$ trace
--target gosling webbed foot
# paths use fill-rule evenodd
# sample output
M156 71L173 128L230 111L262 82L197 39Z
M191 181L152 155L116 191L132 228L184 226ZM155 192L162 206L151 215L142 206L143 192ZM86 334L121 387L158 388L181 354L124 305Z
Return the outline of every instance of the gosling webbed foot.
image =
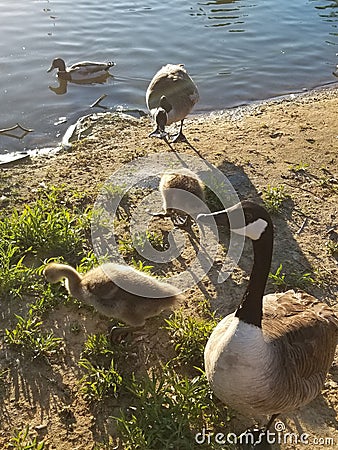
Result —
M116 343L120 342L124 340L135 332L140 330L143 329L143 326L134 327L130 326L113 326L109 331L109 339L111 343Z
M189 215L185 215L185 216L177 214L173 214L175 215L172 215L172 221L174 225L174 226L182 228L187 228L191 227L191 219Z

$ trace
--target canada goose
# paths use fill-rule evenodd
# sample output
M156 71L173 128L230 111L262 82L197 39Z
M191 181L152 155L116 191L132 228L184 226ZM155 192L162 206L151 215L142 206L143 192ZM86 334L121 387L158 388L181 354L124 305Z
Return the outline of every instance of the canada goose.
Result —
M107 263L91 270L84 275L80 274L72 267L68 265L55 263L49 263L44 270L44 274L47 281L54 284L66 278L66 288L71 296L93 307L101 314L110 318L115 318L126 323L130 327L114 328L113 332L117 331L128 332L143 327L147 318L159 315L162 311L173 307L180 298L178 289L166 283L162 282L131 267L112 263Z
M205 368L207 378L215 394L220 400L248 417L256 417L262 415L271 416L268 427L279 413L285 413L305 405L315 398L320 392L334 357L338 333L338 318L330 307L306 293L290 290L284 293L264 295L264 291L271 264L273 243L273 226L269 214L262 206L248 201L244 201L226 210L210 214L202 214L197 217L197 221L204 221L208 217L214 216L218 224L230 224L233 232L250 238L253 244L254 262L248 285L240 305L236 311L223 319L212 332L205 349Z
M149 85L146 92L146 100L147 106L156 125L156 128L149 136L153 137L166 138L165 126L176 122L181 121L179 133L173 138L173 142L186 141L182 131L184 119L190 112L199 99L199 95L197 87L188 74L183 64L173 65L175 64L167 64L160 69L154 76Z
M54 68L58 70L57 75L60 79L71 81L89 81L93 79L98 79L101 77L108 77L109 75L108 71L110 67L112 67L116 64L113 62L103 62L105 63L87 61L79 62L67 67L64 60L60 58L55 58L47 72L51 72Z
M205 202L204 184L198 176L197 174L186 168L181 168L165 172L161 177L159 188L163 201L163 213L152 213L153 216L162 217L172 217L173 223L178 226L191 225L191 219L190 215L195 215L202 210L201 202ZM188 191L188 195L184 194ZM181 216L185 216L183 220Z

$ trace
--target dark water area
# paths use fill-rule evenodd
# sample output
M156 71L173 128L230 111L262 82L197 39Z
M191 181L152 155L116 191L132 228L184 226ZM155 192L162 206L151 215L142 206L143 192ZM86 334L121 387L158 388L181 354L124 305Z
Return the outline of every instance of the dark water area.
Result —
M81 116L102 110L89 106L102 95L108 95L102 103L112 109L145 110L145 90L154 73L165 63L184 63L200 89L200 100L194 111L198 113L223 109L290 93L300 92L338 81L332 74L338 62L338 0L286 0L279 2L272 0L241 0L183 1L159 2L154 0L66 1L29 0L25 2L0 0L0 98L1 104L0 129L9 127L18 122L34 131L19 139L0 134L0 155L30 148L52 146L59 142L67 127ZM63 92L54 73L46 73L55 56L61 56L69 65L82 60L115 61L117 65L111 69L112 77L102 84L83 84L67 83Z

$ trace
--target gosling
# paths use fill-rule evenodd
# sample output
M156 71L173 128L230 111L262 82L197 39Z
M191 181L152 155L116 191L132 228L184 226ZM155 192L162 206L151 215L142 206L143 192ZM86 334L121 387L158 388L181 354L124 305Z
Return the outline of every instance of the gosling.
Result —
M112 263L107 263L91 270L84 275L77 272L73 267L63 264L49 263L44 270L44 275L47 281L53 284L66 279L65 285L68 292L71 296L88 305L93 306L96 311L109 318L114 318L126 323L129 327L114 327L111 331L111 337L135 331L144 327L146 319L159 315L162 311L173 308L181 298L178 289L166 283L162 282L131 267Z
M162 204L164 212L151 214L158 217L171 217L175 226L191 226L191 216L194 217L202 211L205 203L205 186L197 174L186 168L182 168L171 171L168 171L163 174L160 181L159 188L162 198ZM190 193L187 196L183 191Z

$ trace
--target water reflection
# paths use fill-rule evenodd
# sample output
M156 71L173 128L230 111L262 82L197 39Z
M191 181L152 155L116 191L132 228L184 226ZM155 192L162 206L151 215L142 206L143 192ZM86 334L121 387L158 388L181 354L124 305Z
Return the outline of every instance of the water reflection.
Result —
M205 16L209 20L213 22L209 23L205 23L205 27L229 27L229 32L243 32L245 31L242 25L245 23L244 18L248 16L242 12L244 6L241 0L213 0L206 2L197 2L198 9L195 13L191 13L192 16Z
M200 90L201 98L194 112L201 112L226 108L323 85L338 80L337 58L338 47L338 0L277 1L273 0L197 0L162 2L154 0L118 0L103 2L92 0L80 0L74 3L66 0L50 1L0 0L1 17L0 36L0 100L2 107L0 130L19 122L35 130L18 141L0 134L0 153L56 143L72 122L92 111L90 107L97 98L107 94L107 104L112 109L145 109L145 89L154 72L166 62L182 62L190 70ZM113 77L103 82L99 80L92 85L69 84L50 77L46 71L54 54L59 54L70 61L81 59L105 60L110 57L118 62ZM68 123L60 123L59 117L66 117Z
M319 10L326 11L326 13L320 13L319 16L325 19L329 22L334 22L337 20L338 16L338 0L334 0L328 4L315 6L315 9Z
M54 92L55 94L60 95L66 94L67 92L68 83L71 83L81 85L89 85L102 84L106 83L108 79L114 78L113 75L109 74L102 74L101 76L94 78L89 79L91 80L75 80L69 81L61 78L57 78L58 85L54 86L48 86L50 90Z
M334 0L322 5L317 5L316 4L315 9L319 11L319 15L323 20L325 22L331 23L332 28L336 29L336 31L332 31L328 33L330 34L328 35L336 37L338 36L338 0ZM329 44L333 45L337 45L337 42L327 41Z

